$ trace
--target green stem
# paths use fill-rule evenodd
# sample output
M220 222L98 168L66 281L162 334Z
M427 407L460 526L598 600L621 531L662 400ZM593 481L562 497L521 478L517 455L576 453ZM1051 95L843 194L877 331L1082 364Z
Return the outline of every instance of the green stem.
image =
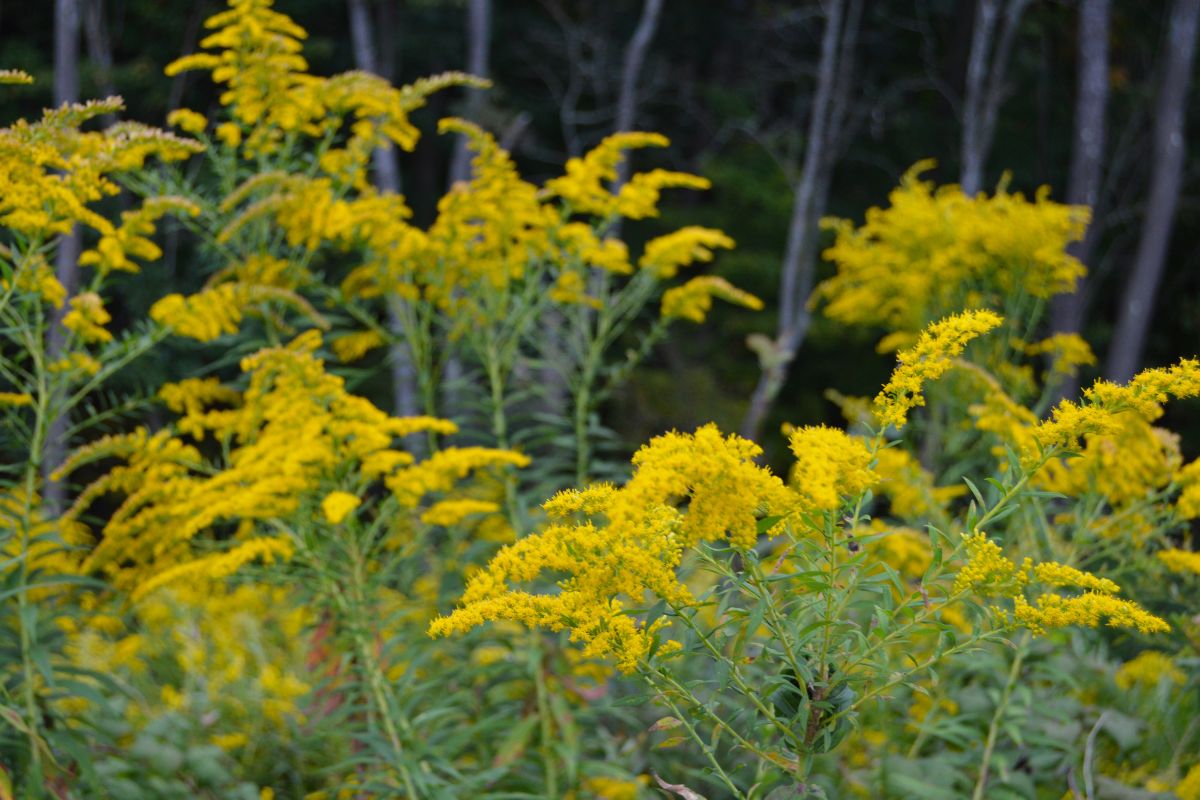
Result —
M386 735L396 755L396 765L409 799L414 800L419 797L405 759L405 750L387 690L386 679L374 648L372 639L367 635L368 627L366 609L367 604L365 588L366 568L364 556L356 541L352 541L349 548L351 552L350 593L349 603L343 609L350 617L349 622L357 654L368 685L371 697L376 707ZM411 725L401 717L400 721L407 732L411 732Z
M714 772L731 792L731 796L737 800L743 800L747 796L740 791L729 775L725 771L710 744L703 740L693 725L689 722L685 713L664 693L659 695L668 706L692 739L700 748L712 767ZM694 700L697 706L700 706L699 701L689 696L689 699Z
M1019 645L1009 672L1008 678L990 723L978 779L971 800L983 800L989 774L990 764L998 737L1001 721L1007 709L1012 693L1020 674L1020 669L1028 650L1029 634L1025 632Z
M797 735L788 724L781 720L764 704L759 691L749 686L742 676L736 664L717 649L689 616L678 607L672 606L673 610L697 636L716 661L728 664L730 677L739 690L785 738L789 740L799 753L803 753L807 749L803 738Z
M576 485L581 488L587 486L591 457L591 446L589 434L589 421L592 399L592 391L598 366L600 351L594 340L590 346L582 368L579 385L575 394L574 427L576 446Z
M509 441L504 392L504 377L498 355L491 346L484 350L486 363L485 365L489 381L492 410L492 432L498 448L509 449ZM506 467L504 479L505 505L510 524L515 532L519 529L519 519L516 492L516 480L512 467Z
M558 791L557 768L552 746L553 722L549 705L549 698L542 661L542 648L540 638L536 630L530 630L529 660L531 672L535 682L536 697L540 726L540 744L539 749L542 760L546 786L546 795L549 800L556 800L559 795Z

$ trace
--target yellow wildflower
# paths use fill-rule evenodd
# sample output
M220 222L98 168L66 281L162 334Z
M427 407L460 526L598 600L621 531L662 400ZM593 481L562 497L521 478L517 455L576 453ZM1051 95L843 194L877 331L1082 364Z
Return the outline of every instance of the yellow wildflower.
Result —
M1172 572L1185 574L1190 573L1200 576L1200 553L1176 548L1169 548L1156 553L1157 558Z
M0 392L0 406L28 406L33 403L33 399L31 395L27 393L22 393Z
M1127 385L1120 386L1101 379L1085 391L1082 404L1063 399L1055 408L1050 418L1033 429L1036 443L1043 451L1049 448L1076 450L1080 439L1087 435L1112 436L1120 429L1120 412L1132 411L1147 421L1157 419L1162 413L1161 404L1170 398L1184 399L1200 395L1200 360L1183 358L1178 364L1168 368L1147 369L1135 376Z
M207 118L203 115L188 108L180 108L171 111L167 117L167 123L188 133L195 134L202 133L207 126Z
M0 72L0 85L24 84L26 85L34 83L32 76L25 72L20 70L10 69L2 69Z
M112 334L104 327L112 318L104 307L103 300L94 292L86 292L72 297L70 302L71 310L62 318L62 325L78 335L82 341L91 343L112 341Z
M499 504L489 501L469 499L451 499L438 502L430 506L421 516L421 521L427 524L447 527L458 524L468 517L477 514L493 514L500 511Z
M1088 366L1096 364L1096 358L1089 344L1080 335L1073 333L1057 333L1045 339L1025 346L1025 353L1030 356L1049 355L1051 362L1051 372L1056 375L1071 376L1077 374L1079 366Z
M1157 651L1147 650L1119 667L1114 678L1118 687L1126 691L1137 686L1153 689L1163 681L1182 686L1187 680L1186 674L1178 668L1169 656Z
M650 272L660 279L674 278L680 268L699 262L710 262L714 257L713 250L717 248L732 249L735 242L720 230L696 226L687 226L672 233L660 236L647 242L639 264L640 268Z
M192 201L177 197L159 197L146 200L137 210L122 212L122 224L114 229L104 231L96 247L82 253L79 259L80 266L95 266L103 275L113 271L139 272L139 267L131 258L153 261L162 256L162 250L149 237L154 234L156 221L168 213L196 216L200 210Z
M823 426L809 426L794 430L789 437L789 446L797 460L791 476L791 485L807 505L822 511L835 511L846 501L859 497L879 479L870 467L872 455L863 440L836 429Z
M336 491L327 495L322 502L321 507L326 520L335 525L339 524L353 511L361 504L360 498L353 494L342 491Z
M384 345L385 341L381 335L375 330L367 330L343 335L333 340L330 344L331 348L340 361L347 363L362 359L367 353Z
M763 304L760 299L735 287L723 278L716 276L702 276L691 279L681 286L671 288L664 292L661 303L661 313L664 318L682 318L698 323L703 323L715 297L754 310L762 310Z
M897 357L898 365L887 383L875 399L875 413L881 425L901 428L906 424L908 412L913 408L924 405L923 385L938 378L951 368L955 359L972 339L999 326L1003 320L997 314L986 311L970 311L948 317L930 325L922 333L913 347L900 352Z
M207 343L223 335L237 333L242 318L259 304L278 302L302 313L320 327L327 327L328 323L303 297L289 290L266 286L250 286L226 282L187 297L177 294L166 295L151 306L150 315L153 320L172 329L176 334Z
M1012 561L1003 555L1001 548L981 531L970 535L965 535L965 544L968 561L956 575L953 590L956 594L972 590L984 596L1017 596L1028 581L1028 575Z
M1070 243L1081 240L1090 216L1088 208L1051 202L1043 189L1031 200L1000 188L993 196L968 197L956 186L937 187L919 177L935 164L925 160L913 166L889 196L890 207L868 209L864 223L858 227L845 220L826 220L823 224L835 231L835 242L823 255L836 266L836 274L816 287L814 295L828 317L849 325L882 325L888 332L913 334L934 320L962 310L1003 307L1004 299L1019 291L1043 299L1071 290L1086 270L1067 250Z
M1200 762L1196 762L1189 770L1183 779L1175 786L1174 793L1181 800L1200 800Z
M627 600L641 604L647 593L676 605L691 603L691 594L674 574L685 548L702 541L728 540L736 547L751 547L756 540L758 516L790 513L797 501L778 478L753 462L759 447L737 436L724 437L712 424L689 434L670 433L653 440L635 454L633 476L620 488L604 484L594 490L561 493L547 503L547 511L556 519L583 512L588 518L575 522L556 522L501 549L484 570L471 576L457 610L432 622L429 633L436 636L464 631L488 621L506 620L558 630L569 629L587 657L613 657L622 671L631 672L649 655L655 630L663 621L650 626L624 612ZM535 580L543 571L563 574L557 594L534 594L514 586ZM676 506L686 502L686 513Z
M1117 598L1111 594L1089 591L1077 596L1067 597L1050 593L1039 596L1035 605L1029 604L1021 594L1015 598L1014 621L1037 633L1044 633L1047 629L1079 625L1089 627L1097 627L1106 620L1109 627L1129 627L1145 633L1161 633L1170 631L1169 625L1162 619L1148 612L1131 602Z
M137 586L130 597L135 601L166 585L182 580L214 582L233 574L246 564L256 560L271 563L278 559L287 561L292 555L295 549L290 541L277 537L256 537L240 543L228 551L199 558L174 566L154 575Z
M99 373L102 368L101 363L89 354L82 352L72 352L48 365L47 370L52 373L77 373L82 376L90 377Z
M609 136L583 157L568 159L565 176L547 181L544 192L546 196L556 196L562 198L573 212L591 214L604 219L617 213L639 219L654 214L660 189L672 186L692 188L707 188L708 184L704 179L682 173L671 173L657 170L652 174L635 176L614 195L609 187L617 179L617 168L627 150L649 147L665 147L670 143L664 136L655 133L621 132Z
M594 308L599 308L601 304L599 299L586 295L586 280L580 272L569 270L560 273L548 294L549 298L554 302L565 305L584 305Z
M928 516L944 509L951 500L966 493L968 489L962 485L941 487L935 486L933 475L922 467L913 455L901 447L884 447L874 452L876 463L872 470L879 477L877 491L888 498L891 516L910 520Z

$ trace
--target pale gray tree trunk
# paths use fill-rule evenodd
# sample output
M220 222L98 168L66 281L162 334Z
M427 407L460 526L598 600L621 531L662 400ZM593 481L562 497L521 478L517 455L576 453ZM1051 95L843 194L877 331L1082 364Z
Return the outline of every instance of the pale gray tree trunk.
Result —
M1076 83L1075 124L1066 198L1066 202L1073 205L1085 205L1093 209L1093 220L1083 240L1073 243L1067 251L1092 270L1098 227L1095 219L1099 212L1100 190L1104 173L1104 159L1107 136L1106 116L1109 90L1109 64L1110 0L1081 0L1078 21L1078 54ZM1075 292L1057 296L1052 303L1052 327L1057 333L1077 333L1082 330L1087 303L1086 296L1087 286L1086 277L1080 279ZM1077 394L1078 380L1066 381L1061 390L1064 397Z
M634 129L639 101L639 85L645 58L658 27L664 0L645 0L638 24L625 51L620 78L614 132L626 132ZM621 185L628 179L631 170L628 160L624 158L618 167L617 187Z
M394 413L400 416L414 416L421 413L417 383L412 356L404 337L404 327L398 304L404 301L392 295L388 300L389 328L396 339L390 348L389 358L393 389ZM380 75L376 57L370 12L366 0L348 0L352 41L357 69ZM376 149L373 154L374 182L381 193L397 194L402 189L396 147L388 145ZM413 446L419 444L414 436Z
M54 42L54 101L56 106L79 101L80 8L77 0L56 0ZM62 414L51 419L42 456L43 487L43 500L51 513L59 513L66 505L66 485L50 479L50 475L66 458L69 447L68 437L69 417ZM82 247L81 233L77 224L70 233L60 238L55 258L56 276L66 289L68 298L74 295L78 286L78 261ZM60 322L67 308L66 304L56 313L49 329L47 346L50 360L57 358L65 346L66 333Z
M813 288L820 218L825 212L834 162L835 139L840 132L848 97L861 7L858 2L851 2L848 14L845 0L831 0L826 6L826 19L817 74L817 84L810 116L801 173L794 189L793 206L780 274L779 313L776 338L759 352L762 371L740 428L743 437L756 438L789 373L796 351L806 336L811 318L807 305Z
M977 0L963 100L963 129L960 186L967 195L975 195L982 187L987 158L991 149L999 108L1004 98L1004 82L1017 31L1030 0Z
M489 78L490 44L492 21L492 0L468 0L466 20L467 72L481 78ZM466 374L462 361L451 352L445 359L442 377L441 396L445 416L452 418L460 416L463 406L462 389ZM471 175L471 155L466 137L458 136L454 146L448 177L451 186L458 182L470 181ZM464 116L474 121L483 105L482 90L468 89Z
M492 6L491 0L468 0L467 15L467 72L481 78L489 78L489 71ZM467 140L460 136L455 143L449 175L450 183L469 180L471 154L467 147ZM481 108L484 96L481 90L469 89L464 114L469 119L475 120Z
M107 97L116 96L117 92L113 79L113 65L112 48L107 25L105 19L104 0L84 0L82 20L89 60L94 71L100 94ZM108 127L115 123L116 117L112 114L107 114L102 118L104 126Z
M1151 183L1141 235L1132 268L1128 275L1121 298L1118 320L1106 367L1106 376L1111 380L1121 382L1129 380L1141 365L1156 295L1161 280L1180 192L1186 153L1184 122L1195 49L1200 0L1175 0L1169 17L1163 66L1154 122Z

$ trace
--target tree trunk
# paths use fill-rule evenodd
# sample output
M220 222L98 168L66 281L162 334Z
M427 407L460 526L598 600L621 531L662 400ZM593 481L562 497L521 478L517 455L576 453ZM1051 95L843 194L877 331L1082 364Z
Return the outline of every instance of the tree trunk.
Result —
M640 19L625 51L620 78L614 132L626 132L634 129L639 99L638 87L645 58L658 26L664 0L645 0ZM627 159L623 159L618 166L617 186L622 185L629 178L630 166Z
M394 413L400 416L414 416L420 413L419 395L412 357L404 336L404 327L398 303L403 302L397 297L388 297L389 327L395 339L390 349L390 364L393 389ZM357 69L379 75L374 45L370 13L366 0L348 0L351 34ZM393 194L399 193L401 186L400 174L396 149L389 145L375 149L373 154L374 182L380 193ZM418 446L417 437L412 437L411 446Z
M1155 298L1162 275L1181 185L1186 151L1184 125L1187 97L1194 57L1200 0L1175 0L1169 17L1163 70L1154 124L1151 182L1145 217L1133 267L1128 276L1121 299L1118 321L1106 368L1106 375L1111 380L1121 382L1129 380L1141 365Z
M473 75L483 78L488 78L492 7L491 0L469 0L467 12L467 71ZM470 154L465 137L459 136L455 144L449 176L451 183L470 180ZM469 89L464 114L469 120L477 117L482 106L483 96L482 91Z
M840 94L849 90L850 70L843 60L854 58L853 48L857 37L858 5L853 5L844 32L843 24L846 8L845 0L832 0L828 4L818 69L817 86L809 122L803 165L794 193L792 213L781 271L779 298L780 306L776 338L766 352L759 352L762 371L741 426L742 436L756 439L766 416L783 386L798 348L807 333L810 317L807 305L814 282L818 223L825 210L833 164L830 156L832 127L840 127L845 100L839 100Z
M109 97L118 95L113 79L113 64L112 49L104 12L104 0L85 0L82 17L88 56L95 74L96 83L101 95ZM105 114L102 119L104 126L108 127L115 123L116 117L112 114Z
M992 143L999 109L1004 96L1004 81L1017 30L1030 0L1010 0L1005 4L1003 24L997 40L996 29L1000 16L1001 0L977 0L969 60L964 92L960 185L965 194L974 195L982 188L984 171Z
M1074 134L1066 198L1066 202L1073 205L1085 205L1093 209L1093 221L1097 213L1107 135L1106 117L1109 85L1108 44L1110 21L1110 0L1081 0L1078 23L1078 60ZM1075 292L1055 297L1052 303L1052 327L1058 333L1077 333L1082 330L1085 313L1086 277L1080 279ZM1096 238L1094 222L1082 241L1073 243L1067 251L1082 262L1091 270ZM1071 381L1061 389L1065 397L1077 394L1078 381Z
M80 9L77 0L56 0L54 42L54 101L56 106L79 102L79 90ZM66 458L69 448L68 436L69 420L68 415L58 415L50 420L45 447L42 454L43 498L47 509L53 514L60 513L66 504L66 486L60 482L51 480L49 476ZM77 224L70 234L60 237L55 257L56 276L66 289L68 298L75 294L78 284L78 261L82 247L81 233ZM61 321L68 307L66 303L54 316L48 332L47 350L50 359L55 360L65 347L66 333ZM54 398L51 403L52 409L62 398Z

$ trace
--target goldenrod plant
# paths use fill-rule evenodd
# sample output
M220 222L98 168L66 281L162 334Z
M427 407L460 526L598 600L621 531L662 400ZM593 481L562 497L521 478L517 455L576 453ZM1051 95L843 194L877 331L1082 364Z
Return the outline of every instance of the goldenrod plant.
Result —
M268 0L230 0L192 53L166 69L205 72L219 88L219 109L170 111L172 133L124 121L97 131L96 117L120 113L119 99L60 107L0 130L0 444L16 457L0 475L0 798L485 798L1200 797L1200 557L1189 525L1200 515L1200 467L1164 422L1164 407L1200 396L1200 363L1192 357L1060 400L1063 381L1095 360L1082 337L1047 333L1041 308L1085 274L1068 250L1087 227L1089 210L999 189L973 196L923 179L923 161L863 224L831 220L833 275L816 289L813 308L832 326L871 328L895 368L872 399L829 391L846 425L787 424L788 462L771 466L758 444L709 424L632 443L614 442L600 411L675 323L704 323L717 299L755 311L764 303L704 266L735 244L722 230L688 224L634 245L618 234L659 213L665 192L707 190L704 177L657 168L618 179L631 153L670 145L658 133L617 132L538 185L523 178L513 157L478 122L448 117L437 130L464 137L473 155L469 178L450 187L428 225L417 225L405 198L374 187L372 152L417 146L417 115L433 92L487 83L455 72L397 87L367 72L315 76L302 55L305 32ZM406 417L357 391L386 350L410 356L422 409ZM179 289L136 308L121 288L161 256L161 227L187 238ZM62 236L82 230L84 282L69 293L51 268ZM136 359L166 361L168 378L115 394ZM72 452L62 464L43 464L56 419ZM67 489L63 508L42 502L48 479ZM10 69L0 83L32 80Z

